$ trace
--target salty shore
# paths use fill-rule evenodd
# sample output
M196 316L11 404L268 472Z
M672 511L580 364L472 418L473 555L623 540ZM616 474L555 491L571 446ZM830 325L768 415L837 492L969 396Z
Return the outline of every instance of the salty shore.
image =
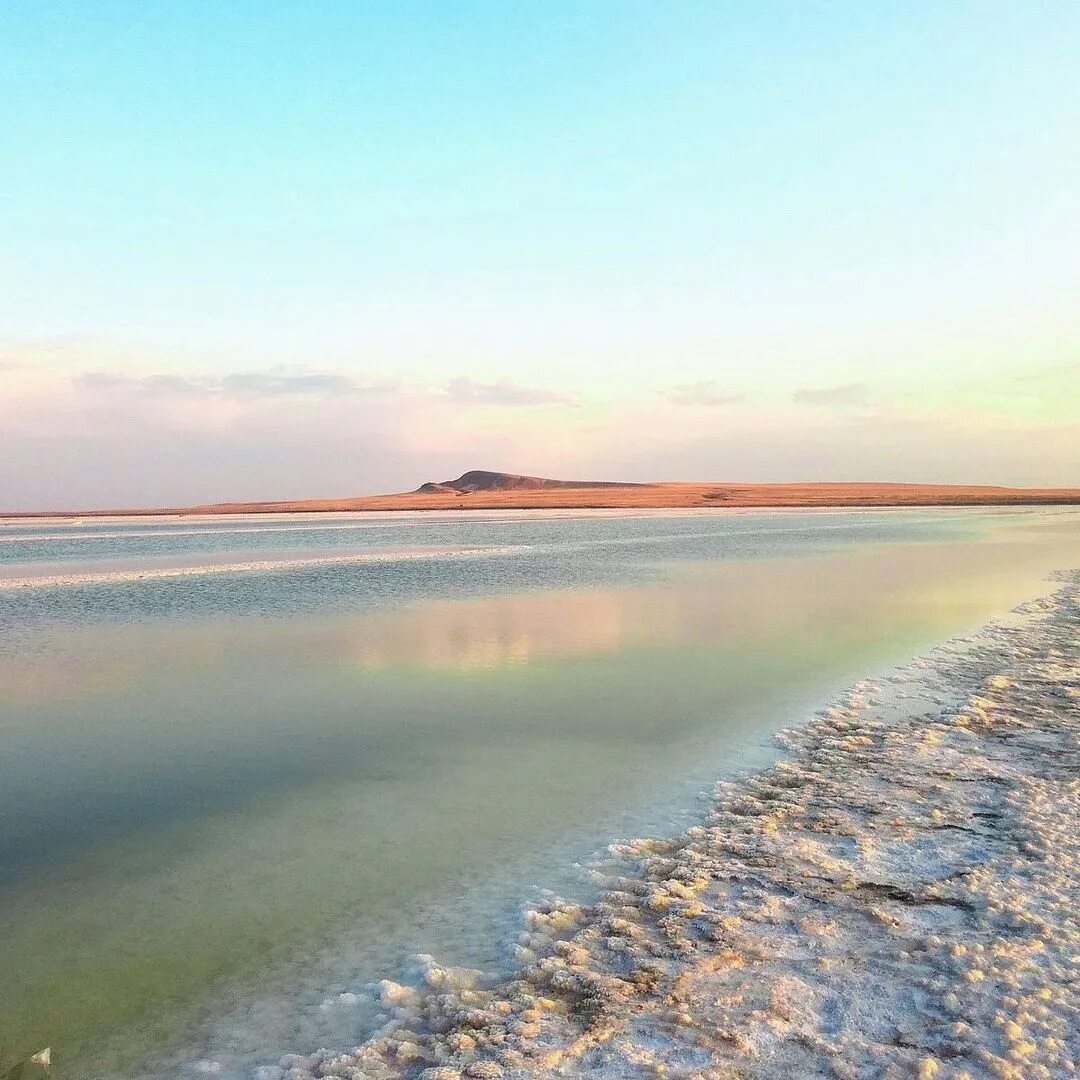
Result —
M254 1071L256 1080L350 1077L356 1080L559 1077L811 1077L1034 1078L1073 1075L1080 1057L1080 926L1080 574L1061 575L1057 591L873 684L861 682L808 725L783 734L787 754L768 771L718 785L708 817L679 837L614 845L609 863L596 867L601 898L586 906L553 899L527 911L513 978L498 981L421 956L416 986L385 981L373 989L386 1015L377 1035L351 1052L292 1055Z

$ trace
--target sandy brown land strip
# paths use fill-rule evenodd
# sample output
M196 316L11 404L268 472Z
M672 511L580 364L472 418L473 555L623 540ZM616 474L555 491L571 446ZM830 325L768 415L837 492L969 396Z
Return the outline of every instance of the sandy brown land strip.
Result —
M1080 505L1080 488L1014 488L989 486L886 483L809 483L767 484L671 482L625 486L513 488L458 492L451 489L331 499L216 503L191 506L4 513L5 517L76 517L168 515L365 512L372 511L562 509L760 508Z

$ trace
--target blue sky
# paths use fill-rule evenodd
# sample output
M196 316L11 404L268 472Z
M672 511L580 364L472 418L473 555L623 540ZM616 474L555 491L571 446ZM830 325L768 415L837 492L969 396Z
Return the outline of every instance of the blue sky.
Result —
M407 486L474 466L631 479L904 479L1066 484L1080 482L1080 226L1080 8L1076 4L482 3L16 3L0 8L0 84L8 114L0 130L0 457L0 506L347 494Z

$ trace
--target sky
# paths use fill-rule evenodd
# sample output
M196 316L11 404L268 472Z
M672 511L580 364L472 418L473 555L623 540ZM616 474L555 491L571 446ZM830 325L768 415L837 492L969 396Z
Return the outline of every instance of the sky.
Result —
M1080 4L1065 2L751 2L304 0L14 2L0 12L0 510L344 496L407 489L477 467L583 479L756 481L869 480L1080 486Z

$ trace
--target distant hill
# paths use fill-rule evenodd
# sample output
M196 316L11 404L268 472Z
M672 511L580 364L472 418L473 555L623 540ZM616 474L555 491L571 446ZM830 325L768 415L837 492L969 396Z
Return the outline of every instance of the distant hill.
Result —
M439 482L428 481L415 490L420 494L441 494L535 490L597 488L628 488L643 487L647 485L624 482L598 481L565 481L517 474L479 470L464 472L458 479Z
M483 470L469 470L455 480L426 482L413 491L368 496L281 501L217 503L183 507L12 513L0 514L9 517L91 517L102 516L350 512L369 511L555 509L653 509L700 508L971 506L1010 505L1080 505L1080 489L1043 489L966 485L856 482L769 483L687 482L632 483L628 482L562 480Z

